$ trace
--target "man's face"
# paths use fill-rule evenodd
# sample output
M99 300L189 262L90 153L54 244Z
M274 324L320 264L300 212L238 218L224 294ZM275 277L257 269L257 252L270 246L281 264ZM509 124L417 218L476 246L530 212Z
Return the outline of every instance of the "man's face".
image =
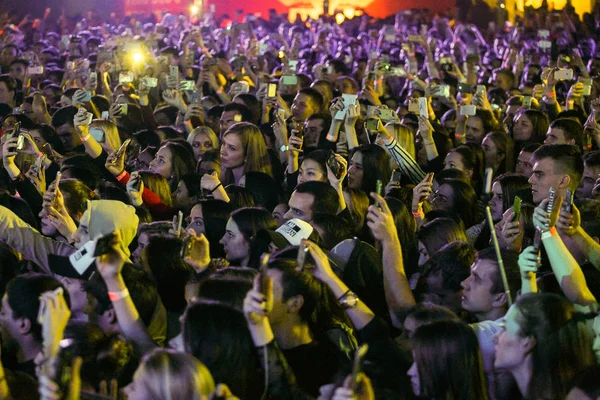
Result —
M15 92L13 91L9 91L9 90L5 82L0 82L0 104L4 103L5 104L11 104L14 99Z
M551 127L548 131L544 140L544 144L574 144L574 141L567 138L564 131L561 129Z
M0 64L8 66L11 62L15 60L17 56L17 51L14 47L10 46L11 47L5 47L0 54Z
M470 276L461 283L463 291L461 304L464 310L474 314L478 314L490 312L494 307L494 296L491 291L493 286L493 277L499 265L489 260L485 260L481 259L476 261L472 266Z
M500 88L508 92L511 88L513 85L510 78L504 74L500 73L494 73L493 82L494 87L496 88Z
M296 122L303 122L311 115L319 111L311 99L308 95L302 93L298 93L294 99L291 109L292 115Z
M226 111L222 113L220 120L220 126L221 138L229 127L234 124L242 121L242 116L238 111L232 110L234 111Z
M77 147L81 145L81 141L78 134L75 132L75 128L68 123L66 123L56 128L57 135L63 144L65 151L68 152L73 151Z
M24 65L20 63L17 63L10 66L9 74L14 78L23 81L25 76L26 69L25 65Z
M532 186L533 200L536 206L544 200L544 199L548 197L550 188L558 189L564 177L564 174L556 174L555 169L555 162L550 158L545 158L540 160L536 160L533 166L533 170L529 182Z
M292 195L290 199L288 204L290 208L284 216L287 220L297 218L307 222L311 222L313 217L312 207L314 202L314 195L307 193L298 193L296 190Z
M305 148L310 147L317 147L319 142L320 137L322 133L323 127L323 120L319 119L313 119L307 120L304 124L304 142L303 144Z
M587 165L584 165L583 177L578 188L576 190L576 197L580 200L587 199L592 197L592 190L600 174L600 166L591 167Z
M530 177L533 169L533 164L531 160L533 153L522 151L519 154L517 161L516 170L515 172Z
M467 120L466 127L466 141L470 143L474 143L481 144L482 140L486 133L483 122L480 118L476 117L472 117Z
M426 278L426 292L423 297L423 302L428 302L449 308L452 312L458 313L462 311L461 300L462 290L455 292L445 287L442 275L438 274L436 275L431 275Z
M7 294L5 294L2 299L2 308L0 311L0 326L2 333L3 347L6 347L5 343L8 343L14 346L18 340L24 333L21 328L21 318L17 319L13 318L13 311L8 302Z

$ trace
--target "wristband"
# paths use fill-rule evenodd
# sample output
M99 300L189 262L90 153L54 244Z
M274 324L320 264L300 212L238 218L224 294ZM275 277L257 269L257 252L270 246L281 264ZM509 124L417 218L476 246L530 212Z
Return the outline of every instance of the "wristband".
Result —
M219 183L218 185L213 188L210 192L210 193L214 193L219 187L223 186L222 183Z
M80 137L80 139L82 142L86 142L91 136L92 135L88 133L85 137Z
M216 92L218 94L222 94L224 91L223 87L219 87L218 91L217 89Z
M112 303L113 302L114 302L125 298L130 296L130 294L127 288L124 289L124 290L117 292L108 292L108 296Z
M124 171L115 178L119 181L120 181L127 175L127 171L126 170L122 170Z
M40 152L37 157L38 159L44 157L44 153Z
M454 135L456 139L460 139L466 137L466 134L462 134L456 133Z
M416 212L412 212L413 217L416 218L421 218L421 220L424 216L424 214L423 210L420 210Z
M547 97L556 98L556 92L552 91L554 92L549 93L545 93L546 98Z
M347 295L352 291L349 289L343 293L338 299L338 301L340 301Z
M551 227L550 230L542 232L542 241L547 239L557 234L557 231L555 227Z

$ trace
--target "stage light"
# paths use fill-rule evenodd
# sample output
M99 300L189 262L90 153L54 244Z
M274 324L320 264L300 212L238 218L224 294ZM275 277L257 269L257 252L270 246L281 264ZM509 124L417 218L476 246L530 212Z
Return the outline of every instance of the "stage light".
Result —
M134 52L132 56L133 62L137 64L142 62L144 59L144 58L143 54L139 52Z
M355 9L353 8L348 7L343 10L343 15L344 15L346 19L352 19L355 15Z
M195 15L198 14L199 10L199 7L197 5L193 5L190 7L190 11L191 15Z
M337 13L335 16L335 20L338 25L340 25L344 22L345 18L344 14L340 13Z

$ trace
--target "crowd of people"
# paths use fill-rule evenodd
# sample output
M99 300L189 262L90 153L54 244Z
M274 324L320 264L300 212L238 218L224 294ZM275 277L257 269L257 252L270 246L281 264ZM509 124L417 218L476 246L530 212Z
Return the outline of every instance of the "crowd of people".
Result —
M559 12L544 5L503 26L465 23L451 16L413 9L382 20L365 15L341 22L330 17L292 22L272 11L268 19L237 15L232 19L207 14L190 18L165 14L161 21L127 18L102 21L96 15L18 20L1 13L0 108L2 163L0 174L0 324L1 330L0 399L336 399L600 399L600 318L597 301L600 292L600 49L596 51L600 22L600 7L580 17L569 4Z

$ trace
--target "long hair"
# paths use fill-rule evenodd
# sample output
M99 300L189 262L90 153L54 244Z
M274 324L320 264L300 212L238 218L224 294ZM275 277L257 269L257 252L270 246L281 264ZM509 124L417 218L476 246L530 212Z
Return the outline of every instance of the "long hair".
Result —
M550 124L548 116L544 113L538 110L530 109L518 112L515 116L515 120L521 115L525 115L530 121L532 125L532 135L530 139L525 143L543 143Z
M565 398L571 387L574 378L587 367L595 364L591 340L588 334L585 321L585 315L575 312L573 305L565 299L555 294L547 293L529 293L521 296L515 305L518 312L516 318L520 328L520 336L525 337L532 336L535 340L535 345L531 353L533 368L533 373L525 398Z
M418 239L422 242L430 256L432 255L445 245L457 241L467 241L465 232L463 228L451 218L436 218L421 227L418 232Z
M146 188L151 191L158 196L161 201L166 205L170 207L172 206L172 194L171 188L168 181L162 176L156 173L149 171L140 171L139 174Z
M503 212L504 212L513 206L515 196L525 193L525 191L531 190L531 186L528 181L528 178L520 174L512 173L506 173L497 177L495 181L499 182L502 190L503 202Z
M254 238L257 232L261 229L276 230L277 228L277 224L271 213L267 210L263 208L251 207L247 208L241 208L231 213L231 219L235 222L245 239L249 242Z
M472 187L479 193L482 187L484 179L484 166L485 164L483 151L479 145L463 144L449 151L451 152L455 152L461 155L464 168L472 171L471 180Z
M182 331L185 350L206 365L211 372L216 382L224 383L238 396L243 399L259 399L262 392L263 380L259 370L258 357L243 313L230 307L214 302L197 301L190 304L185 312Z
M186 141L193 147L194 140L197 135L202 134L207 135L212 145L212 150L218 149L219 145L219 141L217 136L213 130L208 126L199 126L190 132L188 136ZM199 161L201 160L196 160Z
M418 326L411 340L415 362L417 367L420 381L421 395L433 399L462 400L484 400L488 398L483 369L483 362L477 338L471 328L463 322L448 320Z
M215 382L208 368L202 363L189 354L181 353L166 349L157 349L143 357L139 369L141 373L141 382L146 390L147 400L176 400L180 399L201 400L215 391Z
M174 141L165 143L162 147L168 148L171 155L172 175L169 184L172 191L176 190L178 183L182 176L193 174L195 170L196 163L193 157L193 153L181 144Z
M223 137L232 134L238 137L242 145L246 159L244 166L244 173L252 171L262 172L267 174L273 176L270 160L264 139L260 130L253 124L245 122L240 122L232 125L224 134ZM224 178L224 184L228 184L233 182L233 174L231 170L225 169L223 174Z
M360 190L347 187L342 190L350 196L350 201L346 203L352 222L354 234L361 232L365 224L365 221L368 210L369 204L369 198L367 194L361 190Z
M362 185L361 189L368 194L376 191L376 183L378 179L384 184L388 183L392 173L390 165L390 158L387 152L382 148L374 144L365 144L354 149L351 156L358 152L362 153L363 173Z
M402 148L410 154L412 158L416 160L416 155L415 138L413 132L406 126L400 123L390 123L385 126L388 127L388 131L392 136L400 145Z
M513 172L515 164L514 157L514 144L512 138L503 132L491 132L486 135L486 137L493 141L496 146L498 153L504 155L503 159L500 163L495 173L497 175L508 172Z

